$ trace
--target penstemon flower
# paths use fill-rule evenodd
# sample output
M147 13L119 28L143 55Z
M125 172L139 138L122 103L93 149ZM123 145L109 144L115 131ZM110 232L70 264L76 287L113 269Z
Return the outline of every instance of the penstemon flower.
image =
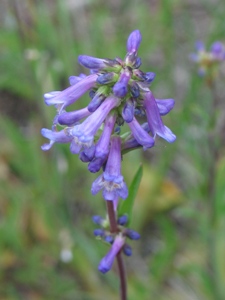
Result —
M156 99L150 89L150 85L156 76L153 72L144 72L140 70L141 60L138 56L138 51L142 38L139 30L134 30L129 36L127 42L127 53L124 60L118 57L114 59L104 59L83 55L78 56L78 62L89 70L89 75L69 76L70 86L64 90L45 93L44 98L46 104L55 106L57 112L53 122L52 130L46 129L41 130L42 135L49 140L49 144L44 144L41 150L49 150L54 143L69 143L71 154L78 154L80 159L88 164L88 171L95 173L102 169L101 173L93 182L91 191L94 196L101 190L103 197L107 204L108 213L106 221L98 216L94 218L94 222L104 228L95 230L94 235L104 240L111 245L109 252L101 261L98 268L103 274L110 270L115 257L119 256L121 251L129 257L132 253L131 247L126 243L126 238L139 239L139 234L124 227L127 222L127 216L118 216L118 206L119 198L126 199L128 195L128 189L121 172L122 155L131 150L141 147L145 150L154 146L158 136L171 143L175 141L176 137L170 129L163 124L162 116L167 114L174 106L174 99ZM89 92L90 98L89 104L81 109L73 111L66 111L68 107L77 101L85 92ZM125 124L129 132L121 134L120 128ZM107 221L110 225L107 231L105 226Z
M198 72L200 76L204 76L208 75L214 77L216 77L218 72L218 66L221 62L225 60L225 46L219 41L214 42L211 46L209 51L206 51L204 43L201 41L197 41L195 45L196 51L196 53L191 53L190 56L190 60L194 62L198 65Z

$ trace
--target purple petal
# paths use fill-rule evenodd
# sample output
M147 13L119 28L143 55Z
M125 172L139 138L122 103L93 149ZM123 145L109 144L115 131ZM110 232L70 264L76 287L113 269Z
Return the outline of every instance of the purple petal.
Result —
M128 125L130 128L134 137L138 144L142 145L144 150L145 150L154 146L154 140L142 127L138 122L134 116L132 122L128 123Z
M95 95L88 105L88 109L90 112L94 112L101 104L104 100L105 100L106 96L101 94L96 93Z
M125 240L121 235L117 235L111 247L111 248L107 254L100 262L98 268L98 270L104 274L110 270L113 264L115 258L118 253L122 248L125 242Z
M122 73L117 83L114 85L113 90L114 95L120 98L124 98L128 91L128 83L131 77L131 75L129 71L126 71Z
M127 52L131 53L133 52L137 52L141 42L142 38L141 34L139 30L134 30L129 36L127 42Z
M173 108L175 104L175 103L174 99L156 99L155 98L156 102L160 115L165 115L169 113Z
M95 155L96 158L100 158L105 159L109 152L109 147L110 139L116 120L116 113L115 115L114 113L107 116L104 124L104 128L101 136L96 144L96 148Z
M71 76L69 77L69 81L70 85L74 85L87 76L87 75L81 73L79 76Z
M203 42L201 41L196 41L195 46L195 48L198 52L205 51L205 46Z
M90 115L91 113L88 109L87 107L82 109L74 111L61 113L58 117L58 123L62 125L66 125L69 126L73 125L82 119Z
M50 93L44 94L46 106L47 105L57 105L62 104L62 109L70 105L76 101L86 92L95 85L97 77L98 77L97 74L92 74L81 80L76 84L69 87L61 92L57 94L53 97L49 97Z
M106 60L104 59L99 58L86 55L79 55L78 58L78 62L83 66L86 68L91 69L101 69L105 67L106 67Z
M144 106L146 110L147 119L148 121L149 127L151 131L154 136L157 134L158 135L166 140L171 143L175 141L176 137L169 128L164 125L160 116L159 110L158 109L157 104L153 95L150 91L145 93L144 102Z
M41 128L41 133L44 137L49 139L50 141L50 143L49 144L45 144L40 148L45 151L49 150L55 142L58 143L67 143L71 142L73 138L66 135L64 130L58 131L51 130L44 128L42 130Z
M125 122L129 123L133 120L135 108L134 103L135 102L130 99L128 100L127 100L124 106L122 113L123 118L125 121Z

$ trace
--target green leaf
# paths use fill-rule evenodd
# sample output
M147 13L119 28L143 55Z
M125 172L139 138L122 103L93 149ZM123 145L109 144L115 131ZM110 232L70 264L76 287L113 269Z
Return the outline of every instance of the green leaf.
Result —
M131 223L132 211L134 203L135 198L137 194L138 189L140 184L143 173L143 168L142 164L141 164L137 171L129 188L129 194L127 199L123 201L119 208L119 215L124 215L124 214L128 215L128 225L132 224Z

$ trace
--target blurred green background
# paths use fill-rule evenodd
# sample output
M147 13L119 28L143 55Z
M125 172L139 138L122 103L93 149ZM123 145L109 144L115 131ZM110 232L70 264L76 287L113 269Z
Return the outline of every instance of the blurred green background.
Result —
M90 191L92 181L96 178L78 158L70 153L68 145L56 145L46 154L39 148L45 141L40 134L41 127L50 128L56 109L44 106L43 93L55 90L60 90L69 86L68 77L85 71L77 62L77 55L84 54L105 58L124 57L126 53L126 40L131 30L140 29L143 38L139 53L143 63L142 70L155 72L157 76L151 87L156 98L174 98L177 106L163 121L178 136L174 145L158 139L156 146L148 151L137 150L125 156L123 162L123 174L128 185L142 160L144 168L144 174L135 204L132 228L140 232L142 239L132 244L133 256L125 259L128 278L128 299L188 300L225 299L225 169L224 134L218 137L218 156L214 158L208 138L212 117L218 117L221 134L225 129L224 88L225 68L221 64L221 75L216 84L219 107L218 113L212 110L213 94L203 78L197 76L196 68L188 59L189 53L194 51L194 41L201 39L208 46L217 39L225 43L225 5L223 0L145 0L141 1L129 0L60 0L1 0L0 5L0 213L0 300L37 300L42 299L111 300L118 299L118 280L115 268L104 276L97 271L98 263L108 250L105 245L95 240L91 233L95 227L90 220L93 214L105 214L105 204L100 195L93 197ZM84 96L78 103L82 108L87 104L88 98ZM214 188L213 198L209 199L211 184Z

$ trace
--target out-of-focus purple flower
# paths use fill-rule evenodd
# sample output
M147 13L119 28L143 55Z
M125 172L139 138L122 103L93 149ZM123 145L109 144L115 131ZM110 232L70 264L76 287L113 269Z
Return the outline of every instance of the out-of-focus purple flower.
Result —
M92 217L92 221L96 224L98 225L102 225L104 223L104 219L100 216L98 215L96 215Z
M132 254L132 248L127 244L126 243L123 247L123 253L127 256L131 256Z
M125 242L125 238L121 235L117 235L111 247L111 248L107 254L100 262L98 268L98 270L104 274L108 272L112 267L114 260L116 256L122 248Z
M130 229L126 229L125 232L126 236L129 238L133 240L137 240L140 239L140 234L139 233L135 231Z
M210 49L211 54L213 55L214 59L218 61L222 61L225 60L225 46L220 42L218 41L213 43Z
M103 190L102 194L104 199L112 201L116 199L118 195L121 199L126 199L128 195L128 190L123 178L121 174L121 139L117 136L113 136L111 139L111 144L110 151L106 165L104 173L101 175L93 182L91 191L93 195L97 194L101 189Z
M117 221L118 224L122 226L126 225L128 221L128 216L127 215L123 215L119 217Z
M176 137L169 128L164 125L160 116L160 115L157 104L153 95L151 91L145 93L144 104L143 102L146 111L147 119L149 126L150 129L153 135L158 135L166 140L171 143L175 141Z
M194 62L198 65L198 72L200 76L204 76L208 74L208 75L213 77L217 76L218 72L217 68L218 68L219 63L220 63L225 60L225 46L219 41L214 42L211 46L209 51L206 51L204 43L201 41L197 41L195 46L196 50L196 53L191 53L190 56L190 60Z

